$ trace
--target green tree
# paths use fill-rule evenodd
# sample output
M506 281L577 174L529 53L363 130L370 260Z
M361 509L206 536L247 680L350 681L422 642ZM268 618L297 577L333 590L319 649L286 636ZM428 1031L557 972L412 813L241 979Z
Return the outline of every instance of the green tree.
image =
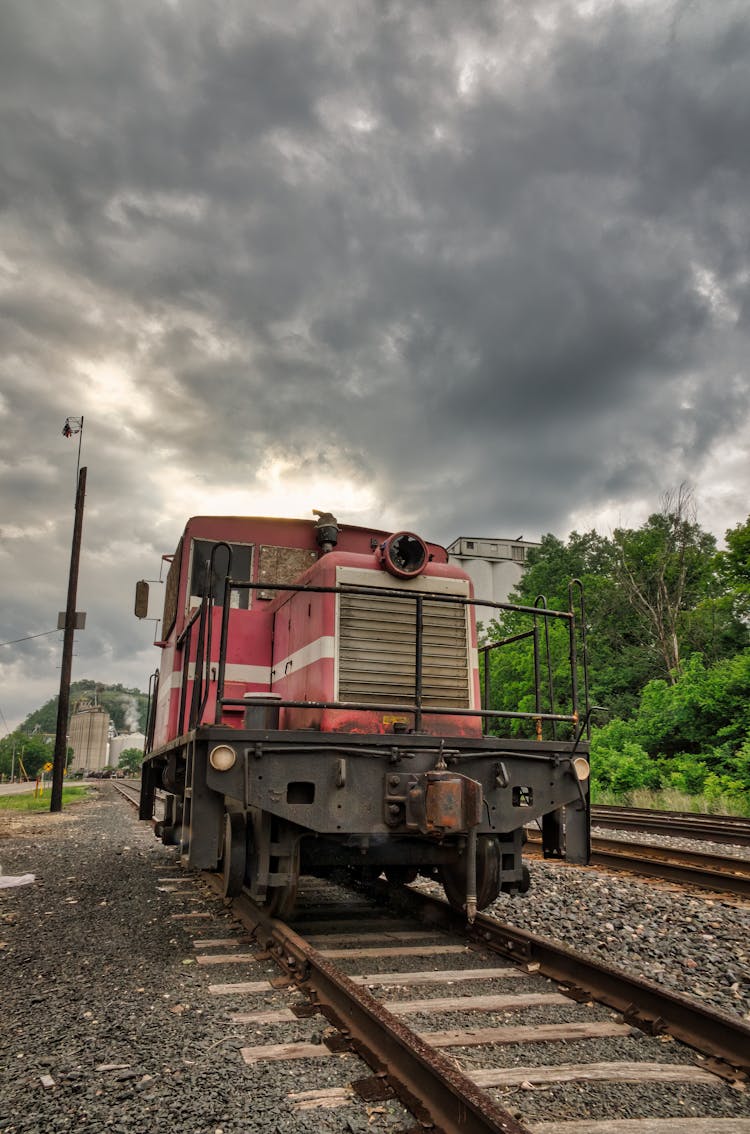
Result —
M690 794L703 793L712 798L720 795L739 797L750 792L750 648L708 666L700 654L686 658L681 673L673 683L658 678L644 686L637 711L629 720L616 719L592 732L592 782L599 786L622 792L641 787L669 786Z
M735 615L746 629L750 620L750 515L746 521L727 531L725 535L727 550L719 553L717 565L719 573L725 582L732 601Z
M657 673L651 649L643 641L642 625L617 580L617 548L612 541L592 531L585 533L572 532L566 543L550 533L543 537L539 548L530 549L527 568L510 600L525 605L533 605L543 596L549 609L567 610L572 597L575 608L579 606L579 588L569 589L570 579L579 579L583 588L589 662L589 677L592 703L606 706L617 716L629 715L637 707L640 688ZM506 687L510 693L508 670L522 670L528 678L533 672L531 641L526 641L502 650L493 659L493 689ZM554 686L562 692L569 679L567 671L567 642L561 624L554 624L556 646L553 659ZM504 613L491 626L492 637L503 638L530 626L531 619ZM525 664L520 659L525 653L530 656Z
M123 750L120 756L118 767L133 775L139 774L144 754L142 748L132 747Z
M664 677L673 683L679 675L682 655L681 640L686 621L685 612L695 610L710 594L716 550L714 537L702 531L696 521L692 491L682 484L677 492L664 494L661 511L651 515L639 529L616 529L613 541L617 549L617 580L641 622L643 642L649 643L660 661Z
M0 739L0 775L7 779L11 776L11 769L16 780L22 776L24 768L28 777L35 778L46 763L52 761L54 753L54 736L39 734L28 735L20 729Z
M651 680L677 681L682 657L700 652L708 665L732 656L748 645L748 622L738 617L735 595L746 579L750 588L750 522L727 534L730 552L717 554L715 540L697 525L690 493L684 488L663 497L662 508L637 529L619 529L610 540L594 531L571 534L566 542L549 533L529 555L526 569L510 600L531 607L543 596L549 608L567 610L570 601L569 580L580 579L584 592L591 703L606 706L613 717L627 718L638 712L642 690ZM533 681L533 649L530 637L493 651L490 670L493 707L512 710L528 705L529 683ZM565 698L567 681L567 646L558 624L551 637L554 700L557 706ZM530 630L533 618L502 611L487 629L486 638L498 641ZM524 726L514 725L512 730L524 734ZM550 702L544 673L544 697ZM571 592L577 606L578 590Z
M78 701L84 698L102 705L109 714L117 731L121 733L132 731L145 732L148 696L136 689L124 687L120 684L108 685L89 679L82 679L71 683L70 704L72 714ZM52 734L56 731L57 708L58 699L56 695L27 717L22 726L24 731L31 732L37 729Z

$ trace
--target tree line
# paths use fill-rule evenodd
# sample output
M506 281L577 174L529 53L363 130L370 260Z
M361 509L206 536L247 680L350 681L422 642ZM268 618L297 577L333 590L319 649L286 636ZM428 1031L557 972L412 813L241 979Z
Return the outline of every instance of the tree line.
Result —
M609 536L574 532L564 541L549 533L528 555L528 566L509 601L567 611L571 577L583 584L591 704L601 707L592 716L592 786L596 795L668 788L713 799L747 801L750 785L750 517L725 533L726 548L719 551L715 538L699 525L692 493L685 486L663 497L660 508L638 528L618 528ZM533 712L536 704L527 689L534 670L532 639L522 637L490 652L490 696L492 708ZM566 625L550 621L550 672L541 683L547 706L563 713L570 698L568 667L569 642ZM504 611L482 631L486 641L504 641L524 632L534 618ZM515 721L510 727L515 733L533 735L533 725Z
M18 729L0 739L0 777L9 778L12 774L17 778L25 774L33 778L53 759L58 697L54 696L29 715ZM132 731L145 732L148 696L135 688L129 688L119 684L105 684L89 679L81 679L72 683L70 693L71 713L82 700L101 705L107 712L117 733L126 734ZM122 753L119 765L129 771L136 770L142 757L140 750L130 749ZM138 752L139 760L135 761L134 752Z

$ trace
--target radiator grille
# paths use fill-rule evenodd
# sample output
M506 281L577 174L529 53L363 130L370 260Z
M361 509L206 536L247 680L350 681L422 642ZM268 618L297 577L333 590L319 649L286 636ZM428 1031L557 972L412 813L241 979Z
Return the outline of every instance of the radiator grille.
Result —
M348 593L340 595L339 648L339 701L413 703L415 690L416 604L413 600ZM466 608L462 605L424 599L423 604L423 642L422 687L423 706L469 708L469 669Z

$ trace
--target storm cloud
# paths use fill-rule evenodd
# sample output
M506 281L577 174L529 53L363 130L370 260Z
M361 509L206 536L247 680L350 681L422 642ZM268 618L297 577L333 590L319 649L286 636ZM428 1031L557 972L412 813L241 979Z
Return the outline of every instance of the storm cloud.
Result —
M143 686L155 660L148 629L131 617L133 583L156 572L191 513L222 511L305 515L318 506L346 521L413 529L442 542L463 534L539 536L618 518L639 523L665 490L690 481L701 507L699 519L718 535L747 516L750 388L747 377L749 299L750 25L744 0L481 3L245 3L223 0L15 2L0 10L0 352L2 641L51 630L65 601L78 439L60 436L66 415L83 415L88 487L79 606L89 612L73 674ZM2 713L11 725L57 690L60 642L51 635L1 649Z

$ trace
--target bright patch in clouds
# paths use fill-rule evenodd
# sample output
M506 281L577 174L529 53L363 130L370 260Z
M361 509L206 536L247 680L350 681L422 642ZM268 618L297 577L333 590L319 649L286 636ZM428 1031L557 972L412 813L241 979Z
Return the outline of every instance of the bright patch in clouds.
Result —
M376 511L376 497L373 489L349 479L343 480L331 474L311 475L299 472L291 459L274 457L267 460L260 468L254 481L244 486L216 484L192 473L179 481L162 481L161 492L164 502L160 508L180 524L192 515L270 516L292 518L311 518L313 508L332 511L340 518L345 516L353 522L367 523L366 517Z
M150 421L153 416L153 402L150 392L142 381L137 381L128 371L124 365L112 359L104 361L92 360L80 361L77 370L86 378L89 404L95 407L96 417L102 419L110 415L117 415L124 429L130 421L136 423Z

